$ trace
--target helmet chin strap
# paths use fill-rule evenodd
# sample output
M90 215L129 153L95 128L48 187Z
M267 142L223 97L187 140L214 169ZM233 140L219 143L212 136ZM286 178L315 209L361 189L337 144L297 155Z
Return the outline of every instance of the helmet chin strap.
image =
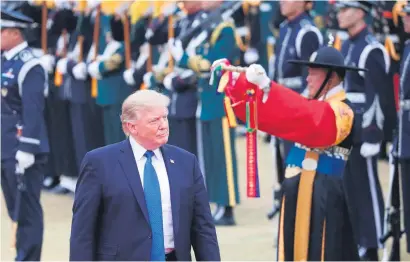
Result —
M312 99L316 100L317 99L321 96L320 95L326 86L331 77L332 73L333 73L333 69L329 69L326 75L325 79L319 89L316 93Z

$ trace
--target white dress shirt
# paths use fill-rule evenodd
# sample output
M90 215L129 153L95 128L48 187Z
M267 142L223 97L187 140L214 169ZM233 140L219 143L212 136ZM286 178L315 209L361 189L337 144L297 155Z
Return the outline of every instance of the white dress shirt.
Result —
M171 204L170 189L168 177L164 160L162 155L160 149L155 149L157 150L153 150L155 156L152 157L152 163L157 175L159 182L161 194L162 211L163 221L164 243L165 250L174 249L174 244L173 225ZM136 161L141 181L142 186L144 187L144 170L146 161L146 157L144 155L147 150L139 144L130 136L129 138L134 156Z

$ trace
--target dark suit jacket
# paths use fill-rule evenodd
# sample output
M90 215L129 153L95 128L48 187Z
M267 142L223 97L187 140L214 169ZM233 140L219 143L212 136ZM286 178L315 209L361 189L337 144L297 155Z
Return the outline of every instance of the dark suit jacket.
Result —
M119 143L100 148L87 153L82 164L75 194L70 242L70 261L115 260L140 260L149 261L152 242L150 225L142 186L137 165L128 139ZM203 179L196 157L192 154L179 148L169 145L164 145L161 149L166 166L170 187L175 248L176 255L178 260L186 261L191 260L191 245L197 260L220 260L220 256L215 229L209 206L208 198Z

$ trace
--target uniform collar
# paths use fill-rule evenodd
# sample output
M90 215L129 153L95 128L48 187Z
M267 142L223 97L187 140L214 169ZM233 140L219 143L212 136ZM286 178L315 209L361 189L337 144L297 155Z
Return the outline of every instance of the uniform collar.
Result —
M16 55L27 47L28 47L28 43L25 41L21 43L13 48L9 50L4 52L4 57L8 60L10 60Z
M145 153L146 153L147 149L146 149L137 142L134 138L130 136L129 139L134 156L137 161L141 160ZM157 159L162 159L162 156L159 148L154 150L153 149L154 155L155 155Z
M320 97L318 100L321 101L325 100L326 101L335 100L339 100L340 101L345 99L346 97L345 92L343 86L343 81L336 86L329 90L325 95Z
M354 41L358 39L362 38L368 34L369 32L368 28L366 25L360 32L353 36L351 36L349 37L351 41Z
M298 16L296 17L292 20L287 20L288 24L292 26L300 23L300 21L308 17L309 15L305 12L302 13Z

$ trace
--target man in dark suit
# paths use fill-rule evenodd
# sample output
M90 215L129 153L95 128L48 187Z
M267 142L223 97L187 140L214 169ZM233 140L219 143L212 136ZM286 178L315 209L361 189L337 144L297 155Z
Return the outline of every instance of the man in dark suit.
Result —
M151 90L140 90L129 96L123 103L121 118L123 129L129 139L94 150L86 154L82 164L75 195L70 243L70 260L103 260L186 261L191 260L191 245L195 253L196 260L220 260L220 256L216 233L210 210L208 198L198 161L194 155L174 146L166 145L169 133L167 115L168 97Z

